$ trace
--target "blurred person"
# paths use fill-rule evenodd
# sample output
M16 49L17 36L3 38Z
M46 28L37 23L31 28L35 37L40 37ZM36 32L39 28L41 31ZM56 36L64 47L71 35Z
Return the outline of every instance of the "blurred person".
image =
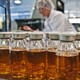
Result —
M58 31L62 32L69 31L76 31L74 27L69 21L63 13L59 11L55 10L54 11L55 7L52 1L50 0L37 0L37 5L36 3L37 9L38 9L40 14L46 18L44 24L45 26L44 31Z
M40 14L44 17L46 18L44 24L45 27L43 31L53 31L66 32L64 31L68 32L72 32L70 31L75 32L76 32L75 28L74 27L69 21L63 13L59 11L55 10L55 7L52 1L50 0L37 0L37 5L36 3L37 9L38 9Z
M40 14L44 17L45 17L44 26L43 32L44 30L44 32L49 31L53 31L66 32L64 31L69 32L76 32L76 29L74 27L69 21L63 13L59 11L55 10L55 7L52 1L50 0L37 0L36 2L36 6L39 11ZM26 28L25 27L25 29L26 29Z

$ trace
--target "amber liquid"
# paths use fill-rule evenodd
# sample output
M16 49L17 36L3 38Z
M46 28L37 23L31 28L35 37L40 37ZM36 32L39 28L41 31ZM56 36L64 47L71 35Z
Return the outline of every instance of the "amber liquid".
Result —
M26 64L25 66L24 56L26 51L22 49L13 49L11 52L11 75L12 79L10 80L24 80L26 73Z
M78 70L77 71L78 65L77 66L78 62L78 56L68 56L70 57L66 56L57 56L58 63L57 64L57 71L58 79L56 80L77 80L77 76Z
M27 56L28 63L27 67L29 68L27 68L28 72L28 76L29 80L45 80L43 79L45 75L45 71L46 57L46 51L42 50L38 50L36 49L34 50L27 51L26 58Z
M80 80L80 48L78 49L79 53L79 57L78 55L79 60L78 65L78 77Z
M10 69L10 60L9 49L1 48L0 51L0 78L4 78L4 79L9 77Z
M46 70L46 74L49 79L49 80L52 79L50 80L56 79L57 75L56 77L56 56L55 49L53 49L55 50L51 49L47 51L47 63L46 68L47 66Z

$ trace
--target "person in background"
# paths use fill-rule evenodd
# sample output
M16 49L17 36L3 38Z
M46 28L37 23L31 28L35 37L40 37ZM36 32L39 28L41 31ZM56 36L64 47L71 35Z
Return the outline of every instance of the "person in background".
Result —
M44 25L44 29L43 30L44 32L49 31L55 31L58 32L56 31L61 32L76 32L76 31L74 27L69 21L63 13L59 11L55 10L55 7L52 1L50 0L37 0L36 5L37 9L38 9L40 14L45 18ZM24 28L26 29L25 26Z
M52 1L50 0L37 0L37 5L36 3L37 9L38 9L40 14L46 18L44 23L45 29L44 27L44 31L56 31L63 32L67 31L67 32L69 31L72 32L70 31L74 32L72 31L76 32L75 28L74 27L69 21L63 13L59 11L55 10L54 11L55 7Z

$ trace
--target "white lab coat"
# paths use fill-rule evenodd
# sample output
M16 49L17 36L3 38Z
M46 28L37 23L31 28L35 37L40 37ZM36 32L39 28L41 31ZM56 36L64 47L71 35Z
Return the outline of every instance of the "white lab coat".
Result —
M47 31L51 31L64 32L76 32L76 31L74 27L65 16L62 12L53 10L51 10L49 18L46 18L45 22L44 23L45 28L44 29L43 31L46 32Z

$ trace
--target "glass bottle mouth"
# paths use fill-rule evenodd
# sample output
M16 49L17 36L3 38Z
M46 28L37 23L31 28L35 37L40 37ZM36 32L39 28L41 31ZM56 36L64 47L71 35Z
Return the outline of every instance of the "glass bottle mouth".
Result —
M27 37L27 34L24 32L13 32L12 34L12 38L15 39L23 39Z
M76 32L76 40L80 40L80 32Z
M30 39L35 40L42 40L43 36L43 32L33 32L29 33L29 35Z
M8 39L12 37L12 32L0 32L0 39Z
M76 35L76 33L70 32L64 32L60 34L60 41L75 41Z
M59 40L59 37L60 33L58 32L46 32L46 37L51 39L54 40Z

